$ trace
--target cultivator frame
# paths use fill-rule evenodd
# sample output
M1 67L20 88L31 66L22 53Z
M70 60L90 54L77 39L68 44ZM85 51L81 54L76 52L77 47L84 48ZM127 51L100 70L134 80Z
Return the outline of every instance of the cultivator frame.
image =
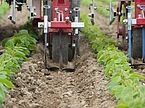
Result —
M114 9L112 5L112 1L110 0L110 25L115 19L116 16L117 18L117 38L119 38L119 36L122 36L123 41L126 37L128 40L128 54L130 62L133 64L133 59L142 58L143 62L145 62L145 0L117 0L117 8L115 12ZM134 3L134 11L132 11L131 3ZM133 15L134 13L134 17Z
M64 68L64 64L68 64L68 62L71 62L74 57L75 56L79 56L79 29L84 27L84 23L83 22L79 22L80 20L80 9L79 4L77 8L77 6L71 6L70 0L58 0L54 1L55 0L51 1L53 5L54 6L50 6L50 5L48 2L46 6L50 10L45 9L44 21L38 22L38 28L42 28L44 29L45 39L45 49L47 49L48 47L50 54L49 52L50 57L53 61L54 62L59 63L58 69L59 68L63 69L62 68L72 70L70 69L74 70L74 66L70 67L70 65L65 68ZM48 62L46 53L45 56L45 61L46 67L48 66L47 62ZM47 13L49 10L49 12L51 11L53 13ZM72 13L71 14L68 12L72 11ZM78 1L80 0L75 0ZM70 8L73 7L72 9ZM51 15L51 19L50 17ZM52 69L52 66L51 67Z
M79 45L80 33L79 35L80 28L84 28L84 23L80 21L80 0L26 0L7 0L7 1L11 7L12 10L10 15L9 18L15 25L16 21L16 8L18 12L22 10L22 5L26 4L28 8L29 12L29 17L32 21L33 27L43 30L44 42L44 63L46 68L48 68L51 66L47 63L49 62L50 64L50 59L48 62L48 51L49 53L49 58L54 62L59 64L60 65L56 67L63 69L64 65L70 64L74 58L75 58L80 55L79 52ZM69 67L68 65L67 68Z
M91 0L91 2L89 8L90 13L89 14L90 20L92 25L96 24L95 23L95 11L97 8L96 9L94 0Z

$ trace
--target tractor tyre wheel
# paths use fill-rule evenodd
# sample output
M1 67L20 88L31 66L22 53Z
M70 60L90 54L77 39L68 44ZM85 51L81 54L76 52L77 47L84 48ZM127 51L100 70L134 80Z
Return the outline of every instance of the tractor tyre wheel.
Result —
M62 60L63 64L67 64L68 62L68 58L69 44L68 36L63 34L62 36L59 36L59 33L55 33L54 35L53 33L52 40L52 58L53 62L59 63L61 61L59 61L61 56L62 56Z
M140 28L135 28L137 29L133 29L132 34L132 56L134 59L137 58L142 58L142 29Z

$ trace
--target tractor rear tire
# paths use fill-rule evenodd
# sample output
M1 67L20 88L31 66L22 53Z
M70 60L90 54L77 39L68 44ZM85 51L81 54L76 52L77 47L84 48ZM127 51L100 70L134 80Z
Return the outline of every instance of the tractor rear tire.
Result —
M59 55L62 55L62 60L63 64L67 64L69 60L69 39L70 37L68 35L64 34L61 36L59 36L59 33L55 33L52 37L52 58L53 62L57 63L61 62L59 61L61 56ZM60 42L61 40L61 44L60 46Z
M138 58L142 58L142 29L140 28L135 28L137 29L133 29L132 34L132 56L134 59Z

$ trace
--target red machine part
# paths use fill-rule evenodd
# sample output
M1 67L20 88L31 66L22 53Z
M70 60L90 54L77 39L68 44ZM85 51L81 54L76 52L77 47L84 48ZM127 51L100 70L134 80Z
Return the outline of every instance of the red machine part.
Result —
M55 29L71 29L71 22L69 21L70 20L65 18L69 18L70 12L69 14L70 10L70 0L52 0L52 4L53 4L51 8L52 8L52 14L49 16L52 16L51 26L49 30L49 32L55 32L59 31ZM42 9L41 0L33 0L33 6L36 7L37 7L35 11L36 13L36 15L33 20L32 23L34 27L38 27L38 22L43 22L44 19L43 19L41 11ZM68 32L72 32L72 30L67 30L67 32L70 31Z
M123 25L121 20L125 19L127 16L127 11L126 7L130 5L131 4L131 0L118 0L117 9L117 14L116 12L117 16L117 21L118 19L117 26L117 38L119 38L119 36L122 36L123 40L125 38L126 34L126 29L125 25Z
M145 14L145 11L141 11L143 10L139 7L145 8L145 0L135 0L135 14L136 24L133 25L133 27L141 27L145 25L145 16L142 14Z
M135 0L135 18L138 18L140 13L141 14L142 14L141 11L141 9L139 9L138 5L144 5L145 7L145 0Z
M135 14L134 12L134 18L132 26L135 28L139 28L145 25L145 10L144 11L140 8L144 8L145 9L145 0L118 0L117 9L117 18L118 22L117 27L117 35L118 39L120 35L121 36L124 38L126 35L126 28L122 23L121 19L123 19L120 17L125 17L126 20L127 18L127 11L126 7L131 5L131 2L135 2L135 6L134 10ZM125 10L124 11L124 12L121 11Z
M61 29L66 32L66 31L68 32L72 32L71 23L68 18L69 18L70 14L70 0L52 0L52 5L53 3L52 10L52 14L51 29L50 27L49 32L55 32L59 30L60 29ZM68 30L63 30L63 29L67 29Z
M66 17L69 17L70 12L69 14L70 10L70 0L52 0L52 5L53 3L52 10L52 18L54 22L55 20L59 21L58 16L58 15L57 11L63 14L60 15L64 14L62 15L65 15L60 17L63 18L63 19L60 19L62 22L63 20L64 19L64 21Z

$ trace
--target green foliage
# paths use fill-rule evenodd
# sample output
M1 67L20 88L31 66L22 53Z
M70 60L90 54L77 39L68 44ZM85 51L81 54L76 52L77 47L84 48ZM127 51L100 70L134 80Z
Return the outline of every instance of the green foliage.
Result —
M6 13L6 12L9 8L8 4L5 2L1 5L0 6L0 17Z
M109 7L110 0L94 0L95 6L97 7L96 11L102 15L106 17L110 16L109 15L109 9L108 11ZM86 6L90 6L89 5L91 2L91 0L81 0L81 3ZM117 2L116 0L112 0L112 5L113 3L114 7L116 6Z
M9 38L2 41L2 45L5 47L5 52L1 55L0 56L0 103L4 102L3 101L8 88L12 88L15 86L12 83L12 82L11 78L10 78L12 74L18 70L21 66L21 64L24 60L28 60L27 56L28 57L32 51L34 51L36 46L36 42L35 38L31 37L27 30L21 30L12 37Z
M35 38L31 37L31 36L26 30L22 30L18 33L17 33L12 37L8 39L6 39L2 41L2 45L6 47L10 47L13 48L15 46L19 46L27 48L28 50L32 50L36 48L35 47L36 42Z
M108 1L106 4L106 1L103 1L99 0L101 1L97 0L99 1L94 1L96 7L97 7L96 11L104 16L108 17L109 15L109 11L107 10L109 6L109 5ZM81 0L81 4L82 4L88 7L89 6L91 2L91 0ZM90 8L88 8L88 9L89 9Z
M36 37L38 33L37 29L34 28L36 27L33 27L31 20L29 21L25 24L20 27L20 29L24 29L28 30L29 36L30 34L32 38L33 37L37 39L39 37Z
M111 93L115 96L118 102L117 103L117 108L144 108L145 104L145 86L142 85L140 81L140 79L145 79L145 77L140 75L139 73L133 71L129 65L131 65L127 62L127 58L124 53L119 50L115 47L115 43L111 38L107 38L101 31L97 26L92 26L89 21L89 19L86 14L82 14L81 17L82 19L85 23L85 28L83 29L83 33L85 34L91 45L93 50L94 50L97 55L97 59L99 63L103 64L105 68L105 75L111 79L110 83L108 84L108 88Z
M81 0L81 4L84 5L89 6L91 2L91 0Z

